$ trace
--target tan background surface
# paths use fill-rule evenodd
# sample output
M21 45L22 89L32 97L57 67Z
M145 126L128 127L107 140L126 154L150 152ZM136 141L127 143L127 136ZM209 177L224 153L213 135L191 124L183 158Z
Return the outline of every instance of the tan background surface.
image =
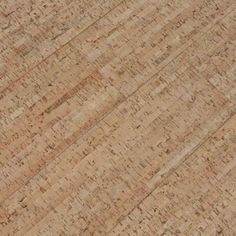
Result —
M75 236L80 235L139 236L195 236L236 235L236 0L56 0L0 0L0 236Z

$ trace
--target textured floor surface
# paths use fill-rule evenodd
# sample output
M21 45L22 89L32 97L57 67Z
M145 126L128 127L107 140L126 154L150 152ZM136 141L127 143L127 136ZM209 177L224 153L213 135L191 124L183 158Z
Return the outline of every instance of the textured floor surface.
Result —
M236 236L236 4L235 0L0 0L0 236L87 236L91 235L126 236L217 236Z

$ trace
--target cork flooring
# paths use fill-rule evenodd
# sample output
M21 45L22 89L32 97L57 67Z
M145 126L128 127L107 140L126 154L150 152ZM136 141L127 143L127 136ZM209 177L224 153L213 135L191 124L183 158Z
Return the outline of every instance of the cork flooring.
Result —
M217 236L236 236L236 0L0 0L0 236L119 236Z

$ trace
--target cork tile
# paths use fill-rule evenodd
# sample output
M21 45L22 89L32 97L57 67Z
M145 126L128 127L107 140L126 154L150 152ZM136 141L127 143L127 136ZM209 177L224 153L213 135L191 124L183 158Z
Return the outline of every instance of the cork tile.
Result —
M235 195L236 185L235 181L236 173L236 117L234 116L214 134L202 145L181 165L156 187L154 191L129 213L108 235L235 235L236 229L235 215L236 207L236 202Z
M236 41L236 6L234 0L170 0L164 1L148 0L108 0L13 1L0 1L0 92L0 235L173 235L236 235L235 183L236 85L235 63Z
M25 74L52 54L62 46L66 44L75 37L122 2L121 0L74 0L70 1L66 0L53 1L45 0L36 1L26 0L10 0L8 1L1 1L0 10L0 27L1 31L0 40L1 62L0 73L1 77L0 92L8 89L18 80L22 78Z
M228 119L234 110L232 104L208 83L203 81L189 68L178 76L169 85L163 86L159 84L160 78L156 78L141 89L113 112L105 118L81 140L75 143L26 184L5 200L3 204L4 214L11 218L10 222L5 222L3 232L9 233L24 234L29 231L29 234L43 233L54 225L54 235L65 232L65 228L75 228L75 232L80 232L84 234L91 234L98 230L102 235L113 227L119 218L152 191L156 184L181 162L213 132ZM73 207L72 206L79 204L78 211L88 228L73 224L75 215ZM21 219L25 224L11 226L11 221L17 221ZM12 178L19 176L19 172L13 172ZM11 189L12 183L8 182L6 190ZM33 167L33 159L29 166ZM51 207L56 210L51 213ZM67 218L67 223L63 222Z

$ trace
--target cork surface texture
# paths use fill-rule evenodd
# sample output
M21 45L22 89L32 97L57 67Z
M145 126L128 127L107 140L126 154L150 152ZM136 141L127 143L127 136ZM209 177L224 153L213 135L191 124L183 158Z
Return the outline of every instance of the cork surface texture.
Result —
M193 236L236 236L236 0L0 0L0 236Z

